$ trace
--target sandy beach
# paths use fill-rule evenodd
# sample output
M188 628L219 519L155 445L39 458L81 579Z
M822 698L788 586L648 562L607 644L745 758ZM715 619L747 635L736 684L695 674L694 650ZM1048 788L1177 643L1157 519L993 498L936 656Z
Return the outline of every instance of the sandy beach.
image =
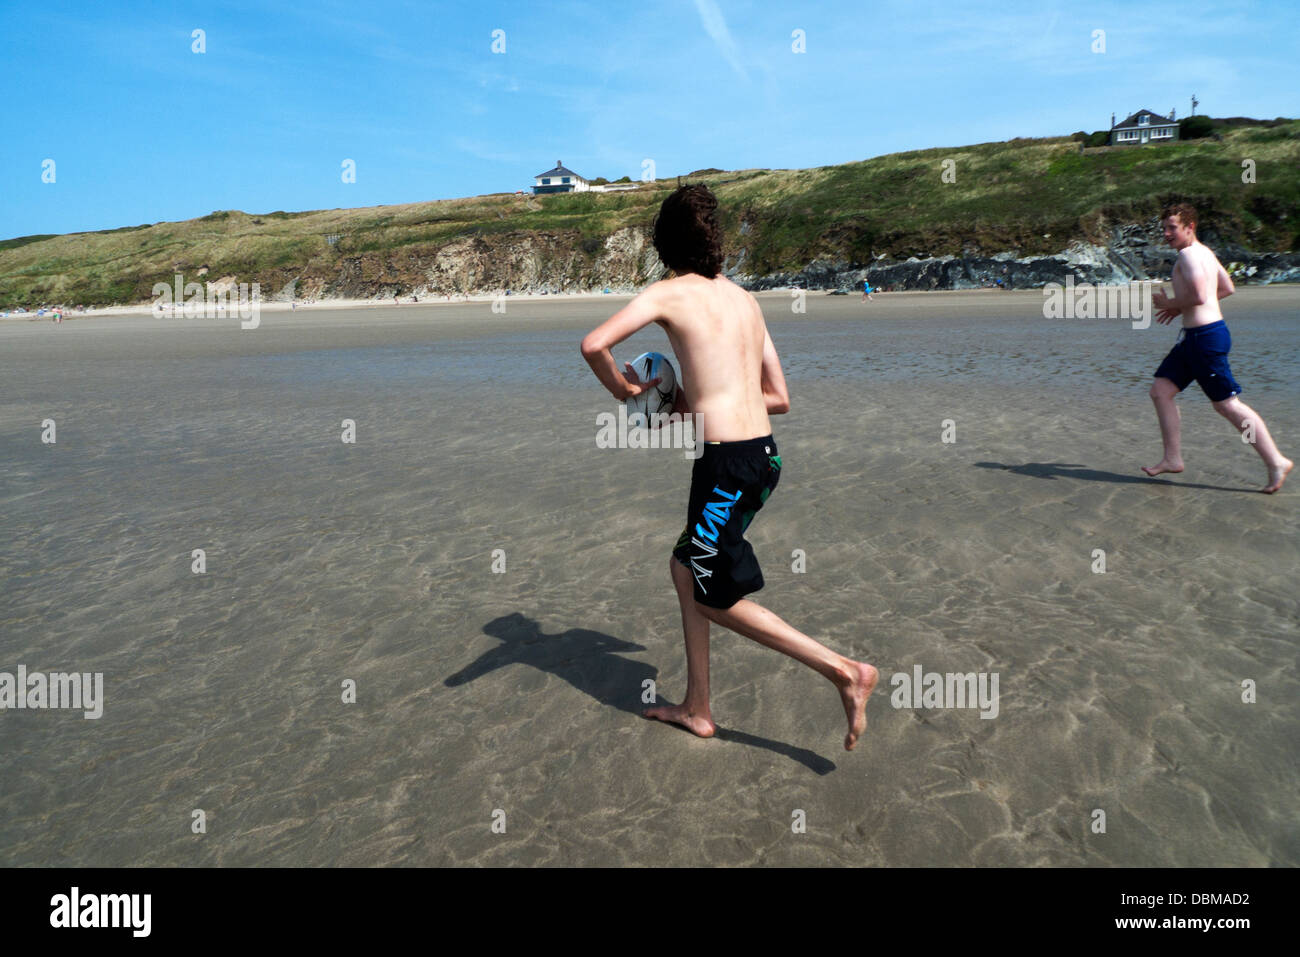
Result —
M400 308L404 307L427 308L431 306L463 306L479 303L491 303L501 297L500 293L494 295L480 294L449 296L402 296L396 303L392 298L378 299L360 299L334 298L318 300L286 300L267 298L258 298L258 310L270 313L324 312ZM626 301L635 293L625 291L617 293L612 292L573 292L552 294L511 294L503 297L508 304L600 299ZM61 307L65 320L110 316L152 316L155 306L150 302L89 308ZM46 306L41 316L36 309L21 311L6 309L0 312L0 321L50 321L53 307ZM187 318L184 313L187 304L183 300L177 306L168 301L157 306L162 318ZM240 290L234 289L229 292L229 315L234 315L240 304ZM195 311L202 311L206 301L194 305Z
M103 673L103 717L50 708L0 711L0 866L493 865L1300 866L1297 480L1265 497L1263 465L1194 385L1181 399L1186 472L1152 481L1137 469L1160 458L1159 430L1146 389L1176 330L1115 320L1045 320L1038 290L834 297L813 293L797 315L786 292L760 296L790 386L792 412L772 420L785 465L780 486L749 531L768 586L754 598L837 651L875 663L882 676L858 750L843 752L844 718L832 686L794 661L715 627L712 656L714 741L639 717L647 679L667 702L681 701L687 672L667 556L683 524L691 463L677 450L597 449L597 415L618 408L583 363L577 343L627 297L510 299L503 315L480 303L265 310L260 324L115 315L0 325L0 671ZM1235 376L1287 455L1300 451L1300 288L1246 287L1225 302ZM894 707L890 680L921 671L998 675L998 709ZM654 326L614 350L619 361L669 344ZM205 550L206 572L192 572L193 549Z

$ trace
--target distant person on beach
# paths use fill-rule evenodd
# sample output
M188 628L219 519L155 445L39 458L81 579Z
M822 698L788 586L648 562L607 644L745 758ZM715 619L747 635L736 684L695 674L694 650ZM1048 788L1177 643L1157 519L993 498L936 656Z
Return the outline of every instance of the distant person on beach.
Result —
M744 596L764 587L763 576L744 532L777 485L783 464L770 428L769 415L788 412L789 400L781 365L756 298L722 275L722 230L717 220L717 200L706 186L681 186L663 202L653 228L653 244L674 277L656 282L582 340L581 352L602 384L621 402L656 385L657 379L643 384L628 363L626 379L618 370L610 349L653 321L665 329L680 366L680 397L676 411L695 414L696 441L704 443L693 466L685 527L668 561L682 617L688 670L685 702L647 709L645 716L681 725L700 737L712 737L717 730L710 713L709 662L709 623L716 623L804 663L835 684L849 724L843 746L851 751L866 728L866 703L879 678L875 667L837 654Z
M864 281L864 289L862 299L863 302L870 300L874 301L872 296L873 290L868 281Z
M1235 293L1234 285L1214 253L1196 239L1197 213L1191 205L1183 203L1167 207L1161 216L1164 239L1179 252L1172 274L1173 297L1158 289L1152 296L1158 323L1168 323L1181 314L1183 327L1179 339L1160 365L1149 393L1156 407L1163 443L1163 457L1157 465L1141 468L1149 476L1183 471L1180 443L1180 414L1174 399L1195 379L1217 411L1241 432L1253 431L1253 445L1268 469L1268 483L1261 491L1272 494L1280 489L1294 463L1280 454L1262 418L1237 397L1243 391L1232 375L1227 359L1232 342L1217 301Z

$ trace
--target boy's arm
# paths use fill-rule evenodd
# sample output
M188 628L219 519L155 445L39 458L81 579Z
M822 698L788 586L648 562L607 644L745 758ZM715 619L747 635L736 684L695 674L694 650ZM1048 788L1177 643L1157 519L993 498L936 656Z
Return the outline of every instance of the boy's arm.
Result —
M659 318L660 312L656 283L638 295L621 310L586 336L581 343L581 353L601 382L619 402L639 394L653 383L629 383L619 371L610 351L613 346L625 340L638 330Z
M1180 311L1206 302L1204 288L1211 277L1205 276L1202 269L1184 249L1179 254L1172 276L1173 296L1166 296L1161 289L1153 294L1152 304L1158 309L1171 309Z
M783 414L789 411L790 406L788 393L779 358L769 334L765 331L765 338L763 350L762 373L762 387L768 414Z
M1235 287L1230 276L1220 262L1218 269L1217 282L1217 299L1220 300L1235 293Z

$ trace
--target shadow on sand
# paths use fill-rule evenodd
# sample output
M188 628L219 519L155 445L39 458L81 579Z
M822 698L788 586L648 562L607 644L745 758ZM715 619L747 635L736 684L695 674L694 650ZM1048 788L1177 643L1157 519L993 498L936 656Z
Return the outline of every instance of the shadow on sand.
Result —
M1136 475L1116 473L1089 468L1081 464L1063 463L1028 463L1021 465L1011 465L993 462L975 462L975 467L1006 470L1015 474L1048 479L1073 478L1088 481L1124 484L1159 485L1230 492L1258 492L1253 488L1235 488L1150 477L1140 473Z
M445 679L444 686L454 687L466 684L507 665L523 664L557 676L602 704L640 717L645 706L641 701L643 681L656 679L657 670L645 663L622 657L620 653L645 651L643 646L594 631L574 628L555 634L544 634L534 620L518 612L491 620L483 628L484 633L499 640L501 644ZM718 726L716 737L724 741L765 749L802 764L820 776L837 768L833 762L809 750ZM686 734L691 733L675 724L663 723ZM672 704L660 697L657 704Z

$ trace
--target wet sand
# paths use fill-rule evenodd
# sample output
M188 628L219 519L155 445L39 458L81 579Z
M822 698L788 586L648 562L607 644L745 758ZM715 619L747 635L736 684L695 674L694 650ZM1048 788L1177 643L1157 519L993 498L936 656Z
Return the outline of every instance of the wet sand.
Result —
M801 665L715 626L712 663L714 741L638 717L645 679L670 703L685 693L685 660L666 558L683 524L690 463L677 451L596 448L597 413L617 408L580 359L577 342L624 299L512 303L503 317L484 303L276 313L248 332L235 321L104 317L0 326L0 670L103 672L106 702L98 721L69 710L0 710L0 865L1060 865L1295 866L1300 863L1296 569L1298 477L1276 497L1258 495L1265 469L1194 385L1181 399L1186 473L1150 481L1137 468L1160 458L1158 425L1145 389L1176 332L1117 320L1044 320L1040 292L809 296L807 314L792 315L785 293L760 297L789 380L793 410L772 422L785 465L780 485L749 531L768 584L755 598L835 650L873 662L883 673L858 750L843 752L844 717L831 685ZM1300 450L1300 289L1248 288L1226 301L1234 374L1286 453ZM997 673L999 711L893 708L890 675L923 671ZM668 343L654 326L616 349L619 360ZM206 574L190 572L193 548L206 549ZM356 420L356 444L340 442L342 419ZM57 444L40 442L45 418L56 420ZM206 812L206 834L190 832L195 809ZM1258 703L1242 703L1244 680L1256 683ZM346 679L356 681L356 704L340 700Z

